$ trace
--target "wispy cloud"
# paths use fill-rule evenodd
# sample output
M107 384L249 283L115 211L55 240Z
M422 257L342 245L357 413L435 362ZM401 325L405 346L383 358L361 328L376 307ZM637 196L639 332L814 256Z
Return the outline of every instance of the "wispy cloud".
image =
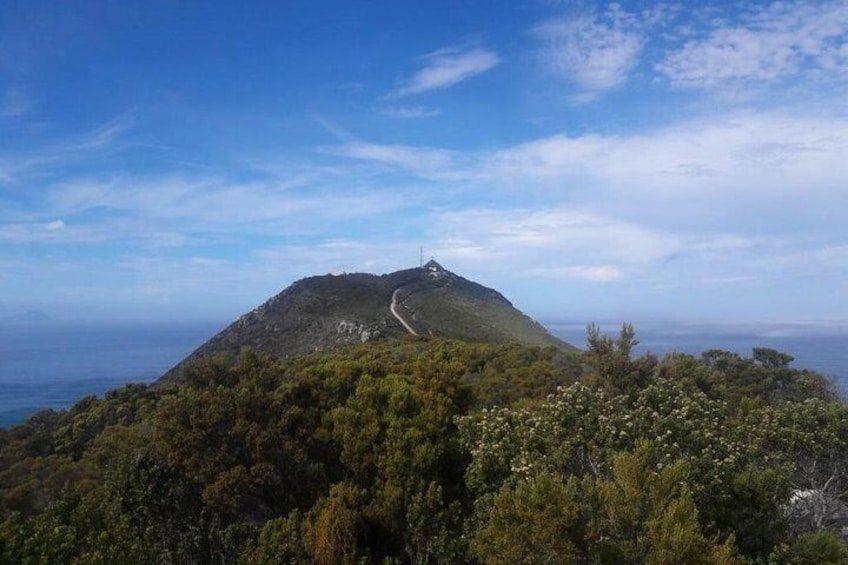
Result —
M487 199L509 199L517 190L549 202L569 202L603 213L630 218L640 217L657 225L687 230L695 226L744 233L754 227L745 220L755 213L762 225L777 233L809 225L819 229L839 229L848 219L848 193L844 189L844 178L848 177L848 122L842 118L765 112L726 115L687 121L667 127L627 135L559 134L501 148L465 152L428 147L385 145L362 142L326 148L324 152L372 164L376 171L407 172L425 181L485 194Z
M843 76L848 69L848 5L843 1L776 3L763 10L747 14L738 23L718 25L709 29L708 36L686 42L681 49L671 53L655 67L675 86L682 88L718 88L726 85L751 86L778 81L803 73L813 77L822 73L832 77Z
M63 243L67 241L66 234L64 233L66 226L63 220L55 220L47 223L30 223L0 224L0 241L4 241L16 243L31 242L48 242L53 241ZM77 239L71 236L71 240Z
M606 265L598 266L583 266L576 266L553 268L541 268L531 269L526 273L530 276L548 277L551 278L585 281L593 283L606 283L621 280L625 274L620 268L613 266Z
M266 183L235 184L215 179L172 178L138 179L129 177L102 184L97 183L64 185L55 194L54 202L58 204L60 210L80 212L100 208L133 212L152 218L192 218L204 222L233 224L239 222L265 220L295 216L305 212L323 210L326 215L339 214L346 216L373 213L378 209L386 209L394 204L383 195L316 194L309 196L289 193L286 184Z
M677 237L637 224L605 216L560 207L545 211L526 209L472 209L440 214L436 221L437 230L442 236L440 248L436 250L441 257L475 264L474 268L504 269L529 275L541 268L549 276L565 277L584 280L617 280L625 269L639 270L680 250L684 244Z
M622 86L637 63L645 41L641 25L637 20L618 9L613 9L601 15L585 15L575 18L565 18L549 21L535 28L534 32L542 44L542 61L550 71L576 84L579 90L575 100L580 101L592 100L602 93Z
M764 256L763 261L773 270L814 277L820 276L824 273L838 271L843 277L848 275L848 241L837 244L812 245L800 246L786 246L781 250L775 249L773 253Z
M381 239L374 241L351 238L338 237L323 239L306 245L299 243L280 245L263 249L257 252L257 261L274 268L285 268L293 278L332 272L363 272L382 273L394 271L401 265L410 265L417 259L418 247L417 242L402 239L394 240Z
M345 142L354 140L354 136L345 129L324 116L317 114L312 117L325 131L340 141Z
M389 98L396 98L419 94L429 91L447 88L492 69L498 65L501 61L500 57L493 51L480 47L461 47L456 46L440 49L423 56L418 59L424 66L406 80L402 81L401 85L389 93Z
M630 193L637 187L640 197L671 198L691 202L701 196L715 197L730 194L737 197L744 194L775 198L777 194L803 193L809 198L820 196L832 197L843 192L840 179L848 173L848 165L844 157L848 152L848 120L763 113L720 117L683 123L651 132L626 136L583 135L579 136L558 135L533 141L497 151L488 156L482 170L491 178L569 179L587 177L595 180L608 189Z
M334 191L317 184L303 187L299 179L240 183L209 177L173 176L139 177L124 175L107 179L85 178L45 186L42 190L43 198L36 211L19 215L25 221L10 221L10 215L0 215L0 240L12 242L75 243L93 243L109 241L124 241L154 247L176 247L214 241L225 241L236 235L240 238L276 236L292 236L319 231L328 233L362 219L380 217L408 204L410 200L397 191L362 190Z
M673 255L689 248L691 243L673 235L631 222L561 207L543 211L526 208L505 209L471 207L452 211L434 210L424 213L417 227L409 227L409 220L399 220L408 227L399 231L398 238L327 238L307 244L287 243L263 250L256 256L262 263L278 265L296 265L302 274L361 269L383 272L411 263L417 258L419 244L424 242L426 255L433 255L458 272L485 273L527 280L539 277L583 283L620 281L626 276L639 276Z
M465 152L429 147L376 144L363 141L322 148L323 152L339 156L407 170L427 179L458 179L510 186L538 186L546 191L555 182L569 191L580 190L580 183L570 182L563 186L562 181L591 180L584 191L598 187L633 194L636 186L641 198L649 197L690 199L697 196L747 193L759 195L800 192L808 195L841 193L842 180L848 173L848 121L837 117L802 116L766 112L724 115L684 122L667 127L628 135L558 134L494 150Z
M387 117L394 119L416 119L434 117L440 115L440 110L421 106L389 106L382 109L382 114Z
M455 211L432 210L422 218L423 225L416 230L402 230L398 238L372 240L331 238L305 245L287 244L264 250L257 256L264 264L295 265L305 274L346 270L367 269L374 272L386 272L411 263L417 258L418 245L423 242L426 252L459 272L483 274L526 280L538 278L573 281L579 283L617 282L627 276L639 276L658 262L685 248L686 243L677 237L634 223L559 207L543 212L525 209L466 208Z
M345 144L320 148L321 152L342 157L376 163L383 165L412 171L425 178L436 179L451 178L460 175L459 164L463 159L463 155L458 152L445 149L392 145L377 144L363 141L356 141Z
M111 146L125 134L134 125L135 119L131 113L127 113L95 128L81 135L76 136L63 141L57 147L57 151L71 153L101 149Z
M133 127L134 119L129 113L81 133L44 141L42 149L0 153L0 183L15 183L27 175L50 176L56 173L57 165L89 160L101 153L113 151L125 137L127 132Z

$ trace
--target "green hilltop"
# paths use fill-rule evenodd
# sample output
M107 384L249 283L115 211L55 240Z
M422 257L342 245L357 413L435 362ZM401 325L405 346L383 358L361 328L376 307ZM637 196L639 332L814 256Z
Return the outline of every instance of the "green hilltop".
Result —
M450 272L433 260L419 267L381 275L361 273L330 274L302 279L240 318L200 347L163 377L164 381L180 380L185 364L208 355L222 355L234 360L244 347L285 359L323 351L332 351L351 344L399 337L410 334L485 343L518 343L575 350L572 346L549 334L545 328L518 310L498 292Z

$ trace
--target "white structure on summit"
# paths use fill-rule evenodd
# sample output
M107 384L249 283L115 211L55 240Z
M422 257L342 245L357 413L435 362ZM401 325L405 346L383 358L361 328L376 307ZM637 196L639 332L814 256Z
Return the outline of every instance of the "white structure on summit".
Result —
M445 274L444 268L432 258L422 267L428 271L428 275L433 278L438 278Z

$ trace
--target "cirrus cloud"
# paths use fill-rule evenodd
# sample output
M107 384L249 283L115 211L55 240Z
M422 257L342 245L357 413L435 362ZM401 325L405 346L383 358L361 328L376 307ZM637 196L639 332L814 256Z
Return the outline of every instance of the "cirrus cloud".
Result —
M778 81L802 73L812 76L822 72L834 78L848 70L848 5L843 1L809 3L803 2L775 3L767 8L744 16L735 24L725 24L710 28L707 37L690 40L679 49L668 54L656 67L676 88L716 88L730 84L753 85Z
M601 16L585 15L575 18L551 20L535 28L534 33L543 44L542 59L546 67L554 73L574 82L580 90L575 100L582 102L590 101L602 93L620 87L626 82L628 75L637 63L644 44L643 32L633 19L614 9Z
M493 51L479 47L458 47L454 46L437 50L419 58L423 64L422 68L407 79L402 81L401 85L389 94L390 99L420 94L428 91L446 88L490 70L497 66L501 61L500 57Z

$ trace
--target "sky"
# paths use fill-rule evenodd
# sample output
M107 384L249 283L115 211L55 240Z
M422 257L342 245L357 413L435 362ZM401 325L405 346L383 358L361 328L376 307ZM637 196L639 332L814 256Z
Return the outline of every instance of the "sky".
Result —
M56 319L230 320L303 277L340 271L384 273L419 265L419 248L453 272L499 290L519 308L541 320L655 320L753 322L848 322L848 1L667 3L518 0L241 2L0 0L0 318L38 308Z

